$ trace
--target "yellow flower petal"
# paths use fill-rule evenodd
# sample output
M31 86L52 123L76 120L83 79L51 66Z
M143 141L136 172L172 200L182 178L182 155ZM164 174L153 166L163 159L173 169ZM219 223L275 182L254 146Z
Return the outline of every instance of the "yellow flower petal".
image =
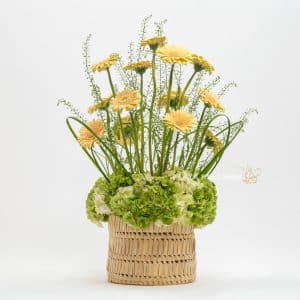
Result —
M91 148L94 143L97 142L97 137L92 133L85 127L82 127L79 132L78 141L82 147ZM89 122L88 121L87 126L90 127L93 132L100 138L104 135L105 131L105 127L103 121L101 120L93 120Z
M128 65L124 67L124 70L133 70L137 72L138 73L142 74L147 70L145 69L151 68L152 64L150 61L140 61L140 62L128 64Z
M218 110L223 111L226 109L224 107L218 98L211 90L207 89L203 89L201 90L200 91L200 97L203 102L209 107L212 107Z
M207 70L206 71L211 74L214 71L214 67L207 61L201 56L194 54L192 54L191 59L191 61L194 65L195 71Z
M157 48L165 45L166 41L166 37L162 36L157 36L155 37L154 37L144 40L141 42L141 46L146 47L144 46L149 46L152 50L156 50Z
M173 111L165 115L164 121L167 127L178 130L183 132L187 132L191 130L195 125L196 123L195 119L192 114L191 114L187 112L181 111L177 110L179 111Z
M110 106L111 107L113 111L120 112L124 110L130 111L132 110L139 104L141 100L141 96L139 92L134 90L124 90L116 95L111 101Z
M97 72L99 72L107 70L109 68L115 64L120 58L119 54L113 53L108 58L93 65L92 66L91 68L93 72L99 71Z
M173 64L177 63L180 64L186 64L190 62L191 56L191 52L187 49L181 46L173 45L167 45L162 47L157 50L157 54L160 58L162 60L168 63Z

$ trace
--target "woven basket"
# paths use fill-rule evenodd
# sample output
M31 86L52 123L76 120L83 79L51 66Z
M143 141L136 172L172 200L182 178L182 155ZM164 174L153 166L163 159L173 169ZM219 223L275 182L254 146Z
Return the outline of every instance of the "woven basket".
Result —
M109 221L109 248L107 265L108 281L121 284L150 285L165 285L191 283L195 280L196 263L195 260L195 244L194 231L192 226L177 224L166 226L159 226L152 225L145 229L137 230L129 226L119 218L114 216L110 216Z

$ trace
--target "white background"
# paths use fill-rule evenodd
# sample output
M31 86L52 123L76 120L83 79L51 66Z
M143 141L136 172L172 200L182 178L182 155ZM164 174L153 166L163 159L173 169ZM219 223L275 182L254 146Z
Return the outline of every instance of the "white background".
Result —
M204 1L200 0L170 1L95 1L29 0L25 1L1 0L0 15L1 150L0 245L0 299L18 299L136 299L146 298L165 299L300 299L300 202L298 189L299 171L299 116L300 22L298 1ZM152 13L155 20L168 18L167 33L169 42L183 45L204 56L216 66L217 73L222 75L224 82L234 79L240 86L223 100L229 114L236 116L248 107L257 107L261 114L252 118L247 130L229 150L214 177L218 185L219 193L218 215L215 223L201 231L197 231L198 277L195 284L169 287L140 287L116 285L105 282L105 264L107 249L107 229L100 229L87 222L85 215L85 196L98 175L68 132L64 122L65 110L56 106L57 98L65 97L84 110L90 102L89 88L82 71L81 45L88 33L93 33L92 48L92 62L102 59L112 52L125 54L129 41L136 40L140 19ZM262 168L263 174L256 185L247 185L241 182L241 167L248 165Z

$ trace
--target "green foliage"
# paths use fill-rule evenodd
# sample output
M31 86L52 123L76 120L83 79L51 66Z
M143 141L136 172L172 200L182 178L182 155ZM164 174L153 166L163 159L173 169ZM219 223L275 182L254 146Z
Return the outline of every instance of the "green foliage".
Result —
M187 208L189 215L189 219L190 223L196 226L202 227L206 225L210 224L214 221L216 214L216 207L217 193L215 185L213 182L204 177L199 179L200 183L200 187L194 190L193 195L194 203L189 205Z
M175 186L173 182L169 178L163 177L158 177L149 182L141 178L136 180L133 186L122 188L119 189L115 196L111 197L110 202L112 213L121 218L126 222L136 228L144 228L157 221L160 221L164 224L172 224L175 218L179 216L179 209L176 205L174 196Z
M106 183L106 189L105 187L107 194L109 194L111 196L115 195L119 187L125 187L131 185L132 182L130 178L127 176L121 173L117 173L119 174L112 174L110 177L110 184Z
M136 228L144 228L154 223L168 225L177 222L181 222L197 226L202 227L213 222L216 212L216 201L217 197L215 185L211 181L204 177L199 178L192 178L191 174L182 170L167 171L163 176L152 176L149 174L138 174L134 175L134 183L132 184L129 178L121 174L117 175L115 174L110 177L110 183L102 179L97 180L94 186L90 192L87 199L87 213L88 217L92 222L97 223L108 220L108 215L99 213L96 208L96 204L101 207L101 200L103 201L102 205L107 205L112 214L118 216L130 225Z
M102 180L104 179L101 179L97 180L94 186L89 193L86 202L86 211L88 219L92 222L98 224L103 221L108 221L108 215L106 214L101 214L97 213L94 199L95 199L96 188L98 187L105 188L106 186L104 181Z

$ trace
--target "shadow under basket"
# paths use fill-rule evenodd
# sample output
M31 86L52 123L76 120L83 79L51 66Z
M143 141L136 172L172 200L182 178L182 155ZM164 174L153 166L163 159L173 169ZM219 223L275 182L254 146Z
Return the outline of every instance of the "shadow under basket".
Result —
M179 224L175 224L167 226L160 226L152 225L144 229L138 230L131 227L124 222L119 218L111 215L109 219L109 246L107 266L108 281L121 284L148 285L165 285L190 283L194 281L196 276L195 243L194 230L193 226Z

